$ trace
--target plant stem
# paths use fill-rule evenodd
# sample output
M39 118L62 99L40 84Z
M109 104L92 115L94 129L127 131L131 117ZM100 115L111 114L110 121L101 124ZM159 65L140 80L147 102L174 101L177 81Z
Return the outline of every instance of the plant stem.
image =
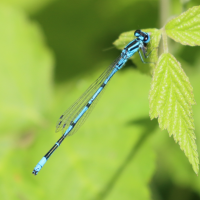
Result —
M166 31L165 33L165 29L163 26L162 31L162 37L163 45L163 49L164 53L168 53L168 49L167 36Z
M163 48L160 49L163 49L164 53L167 53L168 51L167 35L166 34L165 29L164 27L169 17L169 10L170 4L170 0L160 0L160 24L162 28L163 26L162 31L162 39L163 43L161 44Z
M160 0L160 23L161 27L163 27L167 21L168 17L169 19L169 14L170 0Z

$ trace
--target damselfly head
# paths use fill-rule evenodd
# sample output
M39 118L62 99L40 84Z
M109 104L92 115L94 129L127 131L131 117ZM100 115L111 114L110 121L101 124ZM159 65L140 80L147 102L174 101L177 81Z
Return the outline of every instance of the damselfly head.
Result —
M145 43L148 43L150 40L150 34L142 31L140 30L136 30L134 34L135 36Z

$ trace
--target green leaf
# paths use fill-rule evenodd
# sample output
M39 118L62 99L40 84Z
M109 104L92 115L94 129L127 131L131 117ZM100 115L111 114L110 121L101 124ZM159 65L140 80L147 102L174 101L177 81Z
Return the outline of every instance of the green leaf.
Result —
M189 10L183 13L177 17L168 22L165 27L166 32L168 36L177 42L178 42L184 45L189 45L191 46L200 45L200 6L196 6L189 9Z
M152 74L152 70L155 66L154 62L155 63L156 63L158 59L158 48L157 48L159 44L161 36L161 31L157 29L142 29L142 31L151 33L151 40L147 47L148 47L148 52L151 52L152 50L151 56L150 54L149 59L145 59L145 62L152 62L152 64L150 64L150 68L148 64L146 64L142 63L142 62L138 53L137 53L131 57L131 59L133 62L141 72L148 74ZM117 40L113 43L117 48L121 50L131 41L135 38L134 35L135 30L132 31L126 32L125 32L121 34ZM155 48L154 50L152 49Z
M21 9L29 13L34 13L41 9L45 6L49 4L51 2L56 1L54 0L27 0L29 1L25 0L0 0L0 3L5 5L20 9Z
M24 13L12 8L5 6L0 6L0 67L0 88L1 94L0 103L1 117L0 115L1 122L0 129L1 133L12 132L12 131L16 133L18 129L20 130L29 124L32 123L39 125L43 120L43 115L45 111L49 109L52 96L51 84L53 60L51 53L44 43L44 39L40 29L37 24L27 19Z
M158 117L159 124L161 129L167 129L170 136L173 135L175 141L179 143L180 147L185 153L189 160L192 165L195 172L197 175L199 168L199 162L196 143L195 142L194 125L191 105L195 103L193 93L193 89L190 83L188 78L182 69L180 64L172 55L168 53L163 53L160 57L154 72L151 87L149 99L150 101L150 115L151 119Z

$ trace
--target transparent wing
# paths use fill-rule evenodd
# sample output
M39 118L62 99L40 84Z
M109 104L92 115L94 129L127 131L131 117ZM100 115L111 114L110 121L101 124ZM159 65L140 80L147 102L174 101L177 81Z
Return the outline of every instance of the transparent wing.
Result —
M62 130L62 134L63 133L66 131L70 124L78 115L87 104L97 90L106 79L114 68L120 59L120 57L114 61L100 76L82 95L80 98L79 98L62 114L57 122L56 127L56 132L58 132ZM95 105L97 101L98 98L99 100L99 95L101 95L102 91L93 102L86 112L83 115L76 124L72 130L69 134L70 135L71 135L77 131L78 129L84 122L90 113L92 109Z
M68 135L69 136L70 136L76 132L84 123L88 117L95 106L100 98L100 97L104 92L106 87L104 87L104 88L100 93L95 99L92 104L91 104L89 108L80 119L76 124L74 128L72 129ZM64 134L64 131L63 132Z

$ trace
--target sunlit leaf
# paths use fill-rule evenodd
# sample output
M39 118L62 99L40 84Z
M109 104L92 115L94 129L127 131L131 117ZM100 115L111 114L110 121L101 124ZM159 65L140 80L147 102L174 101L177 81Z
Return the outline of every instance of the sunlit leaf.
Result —
M198 173L199 167L199 162L196 143L195 144L194 124L191 105L195 103L193 94L193 90L188 78L182 69L179 62L169 53L166 53L161 55L158 62L154 72L151 87L149 99L150 99L150 115L151 119L158 117L159 124L161 129L167 129L170 136L173 135L175 141L179 143L180 147L188 158L194 169L195 173Z
M40 124L41 122L43 112L50 106L51 96L51 81L53 60L50 51L46 46L40 29L37 24L29 21L23 13L5 6L0 6L0 60L0 90L1 94L0 103L1 116L0 114L1 123L0 128L2 133L13 131L16 132L18 128L22 128L26 123L33 123Z
M189 45L191 46L200 45L200 6L196 6L189 9L189 10L183 13L177 17L168 22L165 27L166 32L168 36L177 42L178 42L184 45Z

